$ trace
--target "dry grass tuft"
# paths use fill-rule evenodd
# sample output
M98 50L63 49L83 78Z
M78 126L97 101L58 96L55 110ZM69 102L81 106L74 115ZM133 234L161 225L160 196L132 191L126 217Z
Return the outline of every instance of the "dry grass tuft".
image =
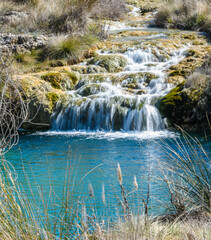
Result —
M194 239L201 240L206 240L210 239L211 235L211 221L205 222L207 221L201 222L196 220L182 221L176 221L172 223L164 223L157 221L152 220L152 219L148 221L147 226L146 225L143 217L141 216L139 217L133 216L130 220L125 222L119 221L114 229L109 229L106 233L94 239L117 240L129 240L127 239L137 240L141 239L142 240L179 240L177 239L190 240Z
M174 140L174 147L170 147L169 143L164 143L162 147L163 151L165 151L170 160L170 163L163 164L163 171L164 181L166 182L171 198L170 198L172 206L170 208L176 216L184 218L184 217L189 216L201 217L204 213L209 215L211 212L211 196L210 192L211 186L211 170L209 164L210 159L200 142L195 138L190 137L189 135L182 131L183 135L182 139Z
M125 0L100 0L96 5L92 12L93 14L92 16L95 18L105 19L112 20L117 20L122 19L125 17L125 13L127 12L126 8L126 4Z
M97 39L94 37L90 35L86 35L81 37L75 38L77 37L71 37L63 35L59 35L54 37L53 37L46 47L42 50L41 49L40 57L39 57L42 61L48 58L51 59L65 59L71 63L76 63L76 62L81 60L88 50L90 48L96 43Z

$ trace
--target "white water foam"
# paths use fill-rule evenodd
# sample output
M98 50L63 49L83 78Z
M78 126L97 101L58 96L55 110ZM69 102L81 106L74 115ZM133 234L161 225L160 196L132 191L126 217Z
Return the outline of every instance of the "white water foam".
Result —
M52 131L48 133L49 135L60 134L66 134L71 137L75 135L98 138L141 138L170 137L172 133L165 130L166 122L161 116L156 106L156 104L162 96L166 95L171 90L173 86L166 81L166 70L179 62L184 58L184 54L188 47L173 51L170 55L153 46L149 46L146 50L141 44L139 49L130 48L124 54L118 53L127 59L128 64L122 72L115 75L119 80L113 82L109 76L105 76L104 80L87 80L87 76L81 75L80 82L75 90L67 92L71 97L68 106L58 106L52 117ZM125 22L108 21L105 24L105 29L111 31L119 30L134 29ZM131 9L129 15L136 16L141 15L140 8L128 5ZM165 37L165 34L160 33L156 35L147 36L148 38ZM98 54L105 55L114 54L112 53L103 53L99 50ZM86 65L88 62L84 62L79 65Z
M118 131L113 132L111 131L107 132L103 131L91 131L81 130L79 131L74 130L70 131L55 131L41 132L37 132L30 135L39 136L63 136L68 138L69 137L77 137L85 139L105 139L109 141L114 140L122 139L137 140L141 140L165 138L175 138L179 136L179 134L177 133L166 130L153 132L146 131L140 132L134 132L128 131L130 132Z
M142 27L138 27L130 26L129 24L122 22L109 21L105 22L104 30L110 32L110 33L114 32L118 30L119 31L134 30L139 30L140 28L140 30L144 28Z
M58 109L52 116L52 130L79 130L83 129L95 131L101 130L110 131L117 131L122 129L124 131L145 131L150 132L161 131L165 129L165 124L155 104L158 100L172 89L172 85L166 82L165 81L165 70L182 60L187 47L174 51L173 51L170 58L164 58L157 48L139 49L130 49L122 55L128 59L128 64L122 73L118 73L117 76L123 76L125 79L121 82L114 83L107 77L101 82L89 82L82 83L77 91L71 91L72 99L67 107ZM126 89L135 86L134 94L132 94ZM132 76L133 73L144 73L134 79ZM147 78L147 74L155 74L150 81ZM135 94L141 89L141 95Z

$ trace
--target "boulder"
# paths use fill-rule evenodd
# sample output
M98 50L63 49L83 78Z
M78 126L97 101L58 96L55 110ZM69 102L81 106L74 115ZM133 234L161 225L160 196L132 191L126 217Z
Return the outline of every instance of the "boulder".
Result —
M95 57L88 61L88 64L93 64L98 65L104 68L109 72L118 72L122 70L128 63L127 59L122 55L114 54L109 54L107 55L99 55Z
M66 90L73 89L78 80L74 72L44 72L42 73L27 74L16 76L18 81L20 85L23 90L23 98L28 99L29 103L29 116L28 121L23 124L22 128L29 130L46 130L50 129L51 121L51 116L54 111L59 103L64 104L72 98L70 94L66 94Z
M208 128L208 122L207 117L211 120L211 78L207 76L201 74L195 73L189 79L186 83L184 82L180 84L172 90L158 102L157 106L159 109L163 117L167 117L172 125L177 125L181 126L184 130L196 130Z

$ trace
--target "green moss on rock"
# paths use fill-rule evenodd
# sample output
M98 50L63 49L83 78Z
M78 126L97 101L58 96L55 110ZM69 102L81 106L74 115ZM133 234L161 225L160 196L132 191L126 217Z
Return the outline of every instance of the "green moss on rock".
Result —
M117 72L122 70L127 64L128 63L126 58L124 56L115 54L116 55L99 55L95 57L88 62L88 64L93 64L98 65L104 68L109 72Z
M80 78L78 74L74 72L70 72L65 70L66 71L60 72L51 72L41 76L41 79L50 83L53 88L57 89L61 89L65 91L68 90L73 90L75 86L78 82Z
M197 77L197 81L194 82L195 77L191 77L193 78L189 78L188 82L183 82L173 89L156 104L161 113L163 117L167 117L170 123L178 125L187 128L191 128L191 126L198 126L202 123L205 122L207 109L209 109L208 105L210 96L207 90L207 86L210 83L205 84L203 83L199 83L199 79Z
M51 110L53 109L54 105L59 99L59 98L58 94L57 94L53 92L49 92L51 93L47 93L46 96L49 102L50 102L50 106Z
M161 103L165 104L166 105L171 105L175 106L176 105L176 101L182 101L181 92L183 88L184 84L184 82L180 84L169 92L167 95L162 98Z
M146 94L146 90L145 89L141 89L137 91L136 94L139 95Z
M67 61L65 60L50 60L49 65L52 67L57 67L66 66L67 65Z
M78 94L79 94L84 97L96 94L100 92L104 92L106 89L107 88L100 86L102 85L96 84L87 84L78 90Z
M195 34L183 34L182 33L181 38L192 40L195 40L197 38Z
M71 79L72 82L75 86L78 82L80 77L79 76L79 75L74 72L67 72L67 76Z
M180 70L176 70L172 71L169 75L170 76L184 76L185 74L185 72Z
M194 56L195 57L199 57L201 55L198 51L194 49L191 49L187 51L186 54L187 57Z
M62 79L62 75L59 73L50 73L46 74L42 76L41 77L42 80L50 82L52 86L53 87L57 89L60 89L61 87L61 85L60 84Z

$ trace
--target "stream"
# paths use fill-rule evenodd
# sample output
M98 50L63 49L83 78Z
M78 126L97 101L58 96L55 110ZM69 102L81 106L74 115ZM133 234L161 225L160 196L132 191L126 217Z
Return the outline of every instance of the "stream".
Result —
M139 187L138 194L131 193L129 197L135 208L142 205L139 196L146 197L148 189L148 176L152 176L150 184L150 201L149 206L150 214L160 214L165 210L165 206L169 199L167 188L156 180L160 175L159 169L163 162L170 161L168 154L161 150L160 146L165 140L171 148L176 148L174 140L182 138L180 133L168 129L168 122L160 113L157 107L157 102L175 86L167 81L168 69L182 60L190 46L186 43L174 43L169 34L181 32L177 30L156 29L147 26L153 22L153 13L142 17L137 8L133 7L128 16L137 17L136 26L129 20L125 22L110 22L106 24L110 37L111 48L103 48L98 51L98 57L115 57L125 63L120 71L80 73L80 80L75 89L66 93L71 97L67 104L59 104L52 117L52 129L47 132L41 132L21 134L19 144L6 154L7 159L12 163L18 174L18 178L30 199L29 181L38 205L43 205L38 193L41 189L44 196L47 200L52 189L57 196L48 206L50 210L59 204L57 197L61 198L63 193L63 188L67 170L71 165L71 180L73 184L72 198L74 203L79 200L85 203L89 214L94 204L99 218L106 216L114 217L118 216L118 199L121 195L116 174L117 162L121 166L124 186L127 192L133 191L133 180L135 174ZM209 154L210 144L201 133L197 134L198 138ZM89 65L88 61L75 65L75 69L79 69ZM90 185L94 192L94 200L90 195ZM166 40L166 49L161 48L161 44ZM100 67L100 60L91 64ZM135 36L137 31L145 32L139 36ZM102 192L105 192L105 199L102 199ZM80 181L80 186L76 184Z

